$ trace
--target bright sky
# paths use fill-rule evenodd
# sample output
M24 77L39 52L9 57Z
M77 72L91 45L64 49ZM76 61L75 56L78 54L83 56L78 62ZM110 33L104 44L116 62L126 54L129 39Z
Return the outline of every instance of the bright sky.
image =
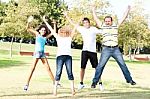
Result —
M117 13L118 18L120 19L122 17L123 13L126 9L128 5L131 5L131 9L134 4L134 1L142 1L142 4L145 10L145 14L149 14L150 17L150 10L149 3L150 5L150 0L107 0L105 1L109 1L112 6L112 10L116 15ZM72 0L65 0L64 1L69 3L67 4L71 4L68 2L72 2ZM10 0L0 0L3 1L7 2Z
M118 19L121 19L123 15L123 14L126 10L128 5L132 6L131 7L131 10L133 5L134 7L134 2L137 1L141 2L141 4L144 9L144 14L145 14L149 15L148 22L148 23L150 27L150 0L107 0L105 1L109 1L109 2L112 6L111 10L118 16ZM63 0L69 4L72 4L70 2L73 0Z
M133 7L134 3L135 0L106 0L109 1L112 6L113 6L112 9L117 15L119 18L121 17L123 13L126 9L128 5L130 5L132 10L132 5ZM150 9L149 4L150 4L150 0L136 0L137 1L142 1L141 5L143 5L141 6L145 9L144 13L147 14L149 14L150 15L149 11L150 13Z
M128 5L132 6L131 7L131 9L134 4L134 2L135 0L107 0L105 1L109 1L109 2L112 6L112 10L116 15L117 13L118 18L120 19L125 11ZM148 14L150 15L150 10L149 3L150 5L150 0L136 0L137 1L142 1L142 4L145 10L146 11L143 13ZM71 0L63 0L69 4L69 2L73 1Z

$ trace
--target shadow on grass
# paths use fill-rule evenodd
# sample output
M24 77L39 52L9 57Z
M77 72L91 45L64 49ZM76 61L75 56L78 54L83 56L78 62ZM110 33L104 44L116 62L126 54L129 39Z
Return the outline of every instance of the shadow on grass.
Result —
M50 56L46 58L48 59L56 60L56 55L50 55ZM80 57L72 56L72 59L77 61L80 60Z
M1 48L0 53L0 54L5 55L9 55L10 51L8 50L2 50ZM19 53L16 51L12 51L12 53L13 55L17 55Z
M0 60L0 68L6 68L10 67L19 66L25 62L14 60Z
M57 99L72 99L70 98L77 99L96 99L94 98L103 99L107 99L105 98L110 99L150 99L150 88L133 87L129 87L131 88L126 88L126 90L122 89L122 88L106 90L104 91L100 91L97 89L86 88L81 90L82 91L76 91L76 95L72 97L71 95L70 88L68 88L58 89L58 94ZM53 96L52 93L41 93L37 92L39 93L33 93L21 94L17 93L19 94L4 95L0 96L1 97L6 97L17 96L15 97L20 96L24 96L26 99L28 95L28 99L30 99L30 96L35 96L35 94L37 98L37 96L42 97L42 96L48 99L53 99L54 97L53 98L50 96ZM133 89L135 90L130 90Z
M141 64L150 64L150 61L133 61L125 60L126 63L131 63L135 64L133 63L138 64L136 63ZM117 62L114 60L108 60L112 62Z

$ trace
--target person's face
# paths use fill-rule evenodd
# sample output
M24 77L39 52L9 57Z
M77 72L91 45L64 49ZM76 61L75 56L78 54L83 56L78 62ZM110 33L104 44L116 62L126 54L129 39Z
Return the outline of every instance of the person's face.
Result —
M105 18L104 22L105 24L106 25L111 26L112 25L112 21L111 18Z
M39 31L42 36L46 33L46 29L44 27L39 30Z
M90 26L90 24L88 20L84 20L83 22L83 26L86 28L89 28Z

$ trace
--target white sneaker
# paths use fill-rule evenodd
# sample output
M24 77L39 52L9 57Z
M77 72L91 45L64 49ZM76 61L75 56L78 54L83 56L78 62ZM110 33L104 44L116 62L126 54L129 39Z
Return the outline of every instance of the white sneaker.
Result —
M78 89L79 90L83 89L85 86L83 84L79 84Z
M24 88L25 91L29 90L28 89L28 85L25 85Z
M62 86L59 82L57 85L57 88L63 87Z
M102 84L99 84L99 87L100 91L103 91L104 89Z

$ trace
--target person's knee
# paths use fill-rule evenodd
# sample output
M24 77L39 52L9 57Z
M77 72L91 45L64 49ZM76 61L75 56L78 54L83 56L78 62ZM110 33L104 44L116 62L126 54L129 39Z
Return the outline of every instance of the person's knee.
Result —
M85 68L81 68L81 72L85 72Z

